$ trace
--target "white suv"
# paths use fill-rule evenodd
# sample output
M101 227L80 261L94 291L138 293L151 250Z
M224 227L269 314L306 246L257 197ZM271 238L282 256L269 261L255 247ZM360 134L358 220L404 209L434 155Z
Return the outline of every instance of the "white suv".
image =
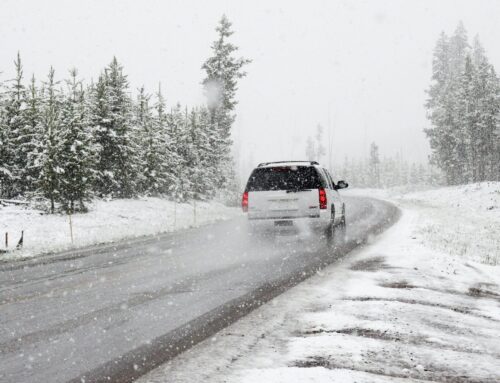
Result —
M345 204L337 190L349 187L345 181L339 181L336 185L327 170L314 161L288 161L286 162L272 162L259 164L251 173L242 198L242 207L244 212L248 212L248 219L252 225L295 226L307 225L314 228L325 229L328 236L333 236L337 225L345 226Z

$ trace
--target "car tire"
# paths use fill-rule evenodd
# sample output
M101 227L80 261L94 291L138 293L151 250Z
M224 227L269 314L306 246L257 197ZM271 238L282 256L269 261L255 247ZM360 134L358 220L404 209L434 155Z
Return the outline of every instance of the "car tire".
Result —
M330 222L326 230L326 237L329 242L331 242L334 240L335 236L336 227L335 224L335 209L333 205L331 208L331 215Z
M342 244L346 242L347 238L347 227L345 211L345 204L343 204L342 209L342 216L341 221L337 227L335 233L336 237L336 242L340 244Z

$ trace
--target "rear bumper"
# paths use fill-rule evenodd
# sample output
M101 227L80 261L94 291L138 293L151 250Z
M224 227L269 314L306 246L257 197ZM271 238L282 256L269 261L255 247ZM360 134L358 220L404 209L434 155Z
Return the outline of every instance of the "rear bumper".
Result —
M289 217L285 216L279 217L273 217L259 218L248 215L248 222L251 228L265 231L298 229L299 230L322 230L327 228L330 223L330 217L326 214L317 214L313 216L299 217ZM281 225L285 223L292 223L289 225Z

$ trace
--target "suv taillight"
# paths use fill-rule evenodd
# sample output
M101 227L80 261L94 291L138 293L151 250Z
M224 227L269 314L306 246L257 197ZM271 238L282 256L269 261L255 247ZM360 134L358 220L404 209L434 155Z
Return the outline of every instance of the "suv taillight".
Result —
M320 209L327 209L327 197L326 192L324 188L319 188L319 203Z
M246 190L243 194L242 199L242 208L243 212L247 212L248 210L248 193Z

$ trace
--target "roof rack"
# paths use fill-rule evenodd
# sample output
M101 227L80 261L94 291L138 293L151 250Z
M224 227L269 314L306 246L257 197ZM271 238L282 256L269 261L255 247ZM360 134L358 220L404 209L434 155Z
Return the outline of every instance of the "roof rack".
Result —
M273 162L267 162L261 163L257 166L260 167L272 164L292 163L309 163L312 165L318 165L320 164L316 161L277 161Z

